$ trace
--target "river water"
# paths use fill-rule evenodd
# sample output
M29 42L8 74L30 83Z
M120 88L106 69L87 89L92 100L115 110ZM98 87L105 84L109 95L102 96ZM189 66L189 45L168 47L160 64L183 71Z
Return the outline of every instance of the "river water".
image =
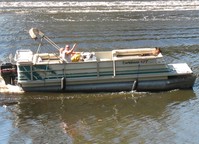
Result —
M30 144L35 143L46 143L51 144L58 143L62 144L93 143L168 143L187 143L194 144L199 142L198 132L199 128L198 124L199 118L199 83L197 79L192 90L175 90L164 92L154 93L144 92L92 93L35 93L13 94L0 94L0 103L10 103L10 105L0 105L0 143L4 144L11 143ZM144 1L140 0L129 1L97 0L62 1L56 0L30 0L25 2L22 0L1 0L0 5L0 61L5 61L9 62L9 57L13 56L16 50L23 48L30 49L36 52L39 42L32 40L28 34L28 30L32 27L37 27L62 48L67 43L69 44L78 43L77 51L95 51L130 48L137 47L160 47L165 57L165 60L171 63L175 63L186 62L192 69L197 76L199 72L199 6L199 1L195 0L171 0L167 1L149 0ZM42 51L57 50L52 48L44 41Z

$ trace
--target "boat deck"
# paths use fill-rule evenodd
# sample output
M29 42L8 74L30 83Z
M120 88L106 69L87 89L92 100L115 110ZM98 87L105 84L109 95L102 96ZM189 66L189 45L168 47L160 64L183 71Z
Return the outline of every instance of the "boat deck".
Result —
M163 57L160 51L158 54L153 54L156 49L157 48L146 48L144 49L130 49L114 50L110 51L92 52L93 56L94 54L95 59L90 60L88 59L82 59L78 62L83 62L102 61L109 61L128 60L142 60L155 59L159 59ZM18 50L16 53L15 57L15 61L19 64L29 63L38 64L42 63L43 64L49 64L64 63L64 62L61 58L58 53L42 53L32 54L34 53L30 50ZM92 53L90 52L81 52L81 56L82 55L86 53Z

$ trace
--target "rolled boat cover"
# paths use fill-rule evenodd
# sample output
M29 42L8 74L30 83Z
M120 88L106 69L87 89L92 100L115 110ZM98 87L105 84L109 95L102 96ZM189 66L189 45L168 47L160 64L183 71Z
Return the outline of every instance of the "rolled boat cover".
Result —
M36 39L37 37L38 32L39 34L39 30L34 28L31 28L29 31L29 35L30 35L32 39Z

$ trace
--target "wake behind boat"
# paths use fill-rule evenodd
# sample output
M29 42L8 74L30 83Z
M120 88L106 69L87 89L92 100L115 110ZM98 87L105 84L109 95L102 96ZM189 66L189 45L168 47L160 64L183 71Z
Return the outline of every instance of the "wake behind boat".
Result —
M118 91L130 91L134 90L139 91L162 91L176 89L188 89L192 88L196 78L189 66L185 63L168 64L164 61L163 56L159 48L135 48L131 49L125 49L108 51L90 52L81 52L79 55L78 61L74 62L65 61L58 53L34 53L28 49L17 50L15 56L16 64L3 64L1 67L1 75L7 85L8 84L18 85L25 91L31 91L35 92L42 91L51 92L49 91L60 92L100 92L111 91L109 92ZM40 31L37 29L32 28L29 32L31 37L35 39L39 38L44 39L57 49L61 49L57 45Z

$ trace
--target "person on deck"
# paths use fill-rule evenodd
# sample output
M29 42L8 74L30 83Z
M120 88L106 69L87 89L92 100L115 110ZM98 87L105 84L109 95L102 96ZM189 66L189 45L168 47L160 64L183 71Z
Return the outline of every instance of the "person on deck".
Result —
M63 60L67 62L71 62L71 57L75 54L77 53L73 50L76 48L76 42L70 50L70 45L66 45L65 48L61 48L60 51L60 56Z
M157 48L157 46L153 52L152 50L152 55L157 56L160 52L161 54L161 52L160 48Z

